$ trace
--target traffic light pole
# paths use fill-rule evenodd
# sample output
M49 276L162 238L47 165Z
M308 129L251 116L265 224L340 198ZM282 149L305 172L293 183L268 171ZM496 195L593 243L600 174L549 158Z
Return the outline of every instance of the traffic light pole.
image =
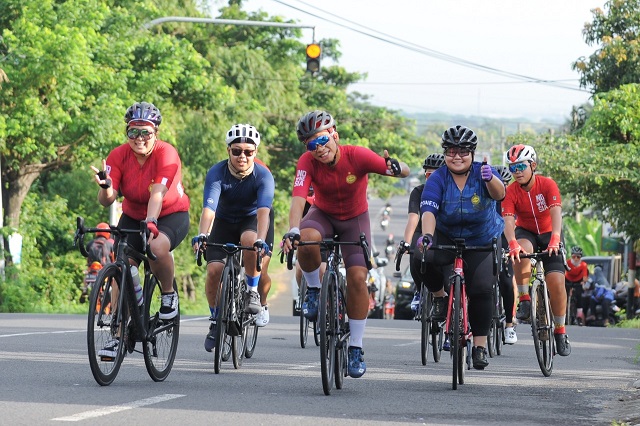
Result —
M293 28L309 28L313 30L313 34L312 38L315 43L315 26L303 25L291 23L286 23L263 21L240 20L226 19L202 18L169 16L171 17L163 17L155 19L144 24L143 27L147 29L160 24L168 22L185 22L196 23L213 24L257 26L278 27Z

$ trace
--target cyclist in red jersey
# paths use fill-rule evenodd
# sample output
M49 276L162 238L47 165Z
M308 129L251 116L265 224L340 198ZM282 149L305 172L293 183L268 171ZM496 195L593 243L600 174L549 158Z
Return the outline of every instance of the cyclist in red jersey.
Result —
M297 137L306 145L307 151L298 159L289 218L290 230L283 238L283 250L288 253L292 248L292 241L299 239L306 241L319 241L339 235L341 241L357 241L361 232L365 233L367 241L371 241L371 230L367 198L368 172L387 176L406 177L411 172L407 165L390 157L386 149L383 158L366 147L339 145L339 137L333 117L326 111L314 110L301 117L297 125ZM361 377L367 369L363 358L362 343L369 306L367 283L367 269L359 246L342 246L342 252L347 274L347 311L350 327L348 358L348 374L352 377ZM303 314L312 321L317 318L320 281L319 269L321 264L320 246L312 245L299 247L298 261L308 285L307 296L302 306ZM315 194L314 204L303 218L303 212L309 188L312 182Z
M529 253L540 250L549 250L549 258L544 260L545 278L548 285L555 326L554 334L557 353L562 356L569 356L571 349L565 327L566 307L567 297L564 284L564 263L559 252L562 239L562 217L561 196L556 183L551 178L536 175L537 159L535 151L532 146L519 144L512 147L507 151L507 161L515 182L508 186L506 196L502 203L502 212L505 222L504 234L509 244L509 250L513 263L520 303L516 314L517 319L525 321L530 317L531 302L529 292L529 285L531 274L531 264L529 260L520 260L519 252Z
M178 314L178 295L173 289L174 275L174 261L171 253L187 235L189 227L189 198L185 192L181 180L181 161L176 150L172 145L158 139L158 133L162 118L160 111L151 103L142 102L131 105L125 113L126 133L128 142L115 148L103 162L103 171L92 166L97 184L101 187L98 194L98 200L104 207L109 206L117 199L119 192L124 198L122 205L123 213L119 221L119 227L132 229L139 228L140 221L146 221L151 234L150 246L157 259L150 261L150 267L162 286L162 301L159 315L161 319L172 319ZM139 251L143 251L142 240L139 234L132 234L129 238L129 244ZM137 266L132 259L132 265Z
M585 314L589 309L589 297L583 297L584 287L589 277L589 272L587 263L581 260L583 253L582 247L577 246L571 247L571 258L568 264L569 269L565 271L565 286L568 302L572 288L575 296L576 303L576 318L567 318L566 321L572 320L574 326L577 322L578 318L582 319L582 324L585 325Z

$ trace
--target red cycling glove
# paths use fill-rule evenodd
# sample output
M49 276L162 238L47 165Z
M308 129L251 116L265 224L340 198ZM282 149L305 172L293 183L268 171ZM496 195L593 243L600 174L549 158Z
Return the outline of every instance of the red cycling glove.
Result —
M147 227L152 235L153 235L155 239L159 234L159 231L157 227L156 223L149 221L151 222L147 222Z
M524 251L517 241L517 240L514 239L509 242L509 256L513 258L515 258L514 257L519 259L519 254Z
M547 249L550 252L558 254L560 247L560 236L557 234L552 234Z

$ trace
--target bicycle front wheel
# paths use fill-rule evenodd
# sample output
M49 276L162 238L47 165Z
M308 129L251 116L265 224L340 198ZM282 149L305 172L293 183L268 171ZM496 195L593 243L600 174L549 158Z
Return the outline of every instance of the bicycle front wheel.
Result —
M452 389L456 391L460 373L464 372L461 366L464 362L461 331L462 324L461 311L461 276L455 276L453 286L453 293L454 297L453 304L453 313L450 325L452 329L452 336L450 344L453 358L452 375Z
M161 298L162 288L155 276L151 276L149 281L146 285L150 288L145 288L145 299L144 310L148 323L148 329L146 338L143 342L143 352L146 368L149 375L153 380L157 382L165 380L172 368L176 356L179 337L180 319L180 315L179 311L174 319L166 320L159 319L159 312L161 305ZM174 278L173 287L177 293L177 286Z
M335 272L327 271L324 276L319 306L318 321L320 344L321 371L323 388L325 395L330 395L333 384L333 376L335 367L336 341L337 330L336 329L336 305L335 294L337 285Z
M226 329L228 325L230 312L230 308L229 304L232 302L229 296L229 293L233 285L232 280L233 279L227 267L225 267L223 273L219 290L217 295L218 303L218 315L216 331L216 342L214 350L214 370L215 374L219 374L221 368L221 364L223 360L223 353L225 349L225 342L227 338Z
M531 322L534 347L539 366L544 376L547 377L551 375L553 367L553 352L554 348L553 323L548 295L545 285L536 279L532 284L531 295Z
M93 376L97 383L103 386L111 385L118 373L125 354L125 326L128 316L128 309L118 309L118 302L115 298L116 294L121 295L117 288L120 288L121 270L116 264L107 264L98 274L90 295L87 332L87 343L89 362ZM120 297L122 304L125 298ZM111 289L116 284L116 290ZM114 349L114 342L118 342ZM107 352L109 348L114 350Z
M421 357L422 365L426 365L428 357L428 349L429 341L431 338L431 334L432 320L430 314L431 313L432 297L430 293L426 289L426 285L422 285L420 297L420 309L421 331ZM435 357L435 351L434 353L434 359Z
M243 334L244 344L244 354L246 358L251 358L254 353L257 341L259 328L255 320L255 316L251 316L251 320L248 320L245 326Z

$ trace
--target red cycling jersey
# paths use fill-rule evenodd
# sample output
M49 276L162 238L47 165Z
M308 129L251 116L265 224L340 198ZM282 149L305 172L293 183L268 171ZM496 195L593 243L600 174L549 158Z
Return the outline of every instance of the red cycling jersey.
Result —
M505 199L501 202L502 212L502 216L516 216L516 225L538 235L551 232L552 230L552 222L549 209L557 206L561 206L561 198L559 190L556 183L550 178L542 176L535 176L534 184L530 191L526 191L515 181L507 187Z
M181 183L181 162L176 149L168 143L158 140L151 154L143 165L141 166L129 144L124 144L114 149L107 158L107 170L112 181L113 190L120 192L124 197L122 208L124 214L136 220L144 220L147 216L147 210L151 188L154 183L161 183L168 187L168 191L164 196L159 218L176 212L189 211L190 202Z
M574 282L582 282L584 277L588 277L589 273L587 263L582 260L578 266L574 266L571 262L567 262L569 269L565 271L565 277L567 281Z
M368 173L375 173L383 175L389 174L385 159L366 147L346 145L337 145L340 152L340 158L336 165L332 167L315 160L310 152L304 153L298 161L292 196L298 196L306 199L309 187L312 182L315 195L314 205L327 214L339 220L348 220L368 211L367 192Z

